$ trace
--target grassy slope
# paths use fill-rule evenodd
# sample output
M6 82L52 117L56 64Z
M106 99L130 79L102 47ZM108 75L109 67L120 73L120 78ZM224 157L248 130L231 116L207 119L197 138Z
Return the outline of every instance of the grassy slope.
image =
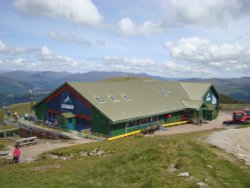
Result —
M2 187L73 187L155 187L172 187L176 188L187 187L196 187L196 183L207 179L206 183L214 188L229 187L250 187L250 168L246 166L240 161L236 159L231 155L224 152L217 148L201 142L201 138L208 133L192 133L190 134L160 137L132 137L115 141L105 141L87 144L56 150L52 152L61 155L75 155L75 158L64 161L54 161L46 158L36 162L28 164L8 165L1 166L0 171L0 181ZM100 148L107 152L113 152L112 156L104 157L79 157L79 151L91 151L95 148ZM193 178L178 177L177 174L185 171L189 172ZM171 164L175 165L177 169L174 173L167 170ZM46 169L46 167L54 167L49 165L56 165L56 168L52 168ZM225 160L226 157L231 160ZM210 164L212 168L208 167Z
M222 110L229 111L240 110L244 108L246 106L250 107L250 104L248 103L244 103L246 104L220 104L220 109Z
M2 109L0 109L0 130L3 123L4 115L4 110Z
M20 103L12 105L8 107L11 112L12 113L16 112L22 116L22 118L24 114L27 113L31 113L30 103L28 102L26 103ZM3 109L0 109L0 132L3 128L2 125L4 117L6 116ZM7 129L11 129L14 127L12 126L7 125L5 128Z
M5 140L1 139L0 140L0 151L2 151L7 150L7 146L10 145L11 145L15 142L13 140L3 139Z
M20 114L22 116L26 113L30 113L31 111L31 107L29 102L25 103L20 103L9 106L9 110L13 113L16 112Z
M244 104L244 102L239 100L226 95L220 94L220 103L225 104Z

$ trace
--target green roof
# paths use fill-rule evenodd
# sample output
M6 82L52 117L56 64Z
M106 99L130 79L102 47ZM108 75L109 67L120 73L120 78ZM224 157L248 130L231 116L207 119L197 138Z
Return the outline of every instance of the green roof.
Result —
M210 83L200 83L194 82L196 83L192 82L179 82L179 83L181 86L185 91L191 100L202 100L202 98L205 94L204 92L208 91L208 89L213 85Z
M181 100L181 101L185 107L186 108L199 110L203 103L203 101L201 100Z
M182 110L188 108L199 109L203 102L202 99L208 90L212 85L209 83L196 83L174 82L138 81L125 81L123 82L97 82L93 83L81 82L69 82L68 84L93 105L97 109L114 123L128 120L129 119L135 119L141 117L149 116Z

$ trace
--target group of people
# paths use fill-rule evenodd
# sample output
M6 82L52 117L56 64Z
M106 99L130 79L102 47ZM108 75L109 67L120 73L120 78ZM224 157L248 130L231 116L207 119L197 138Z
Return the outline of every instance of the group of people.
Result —
M45 124L49 126L54 126L54 127L58 125L58 121L56 120L50 120L52 121L47 120L46 119Z

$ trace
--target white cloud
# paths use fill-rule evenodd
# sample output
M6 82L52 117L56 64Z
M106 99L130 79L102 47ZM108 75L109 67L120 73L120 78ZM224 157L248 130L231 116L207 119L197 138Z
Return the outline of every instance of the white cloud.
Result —
M13 64L15 64L17 66L24 66L26 63L25 59L21 58L18 58L13 60Z
M48 70L48 69L52 71L61 71L76 72L87 66L83 63L85 62L80 62L72 58L65 56L58 55L54 53L46 46L45 46L40 49L24 49L24 51L20 54L8 53L0 54L0 69L15 70L19 70L19 69L23 70L44 71Z
M136 27L134 23L131 19L127 18L122 18L118 23L119 28L122 33L122 34L127 35L127 36L132 35L136 33Z
M30 15L43 16L54 18L60 18L76 23L94 26L98 25L99 23L102 19L102 17L98 11L98 10L94 3L90 0L36 0L15 0L14 3L14 7L19 11L24 14Z
M238 44L228 44L226 43L219 46L219 45L214 44L210 41L209 40L196 37L193 37L189 38L183 38L176 42L177 43L168 42L164 45L170 49L170 53L172 57L182 60L184 60L194 62L204 62L225 61L240 60L249 56L249 49Z
M48 33L48 35L50 39L62 42L72 43L75 44L79 44L89 46L104 46L106 45L105 41L98 39L93 40L89 39L85 39L80 37L77 35L71 33L67 33L63 34L56 32L52 31Z
M48 57L52 56L52 52L49 50L47 46L45 46L41 48L41 56L44 57Z
M81 72L96 71L119 71L135 73L141 73L143 72L151 75L167 77L216 77L214 76L223 77L230 76L228 77L248 76L250 71L249 56L242 55L243 58L239 58L239 51L244 51L242 46L232 45L223 45L219 46L214 44L207 40L196 38L195 39L183 40L178 41L177 43L169 42L167 46L170 48L180 48L179 53L177 53L176 60L170 61L157 61L151 58L134 58L123 56L107 55L102 57L79 61L74 58L54 53L51 49L45 46L39 49L25 49L21 54L5 53L0 53L0 69L19 70L19 69L26 70L44 71L48 70L55 71ZM218 48L222 53L218 54L213 52L212 48ZM191 44L184 44L186 43L191 41ZM189 50L190 46L192 50Z
M100 66L98 70L105 71L122 71L126 72L139 73L144 72L151 75L166 77L182 77L180 78L187 77L199 77L202 73L203 77L219 76L217 70L211 66L206 69L205 70L203 65L191 64L184 62L185 63L180 63L171 61L157 62L154 60L150 58L146 58L142 59L134 58L121 57L117 56L108 55L99 59L95 59L98 63L93 65L97 66Z
M147 73L153 75L157 75L165 73L165 71L162 71L161 64L150 58L141 58L143 59L136 58L132 58L117 56L111 55L107 55L100 58L98 58L92 59L90 63L92 67L92 69L102 71L118 71L134 73Z
M37 58L37 59L42 67L46 70L48 66L52 69L58 70L58 69L70 71L76 71L78 70L77 66L79 65L80 67L80 62L79 62L72 58L65 56L57 55L50 51L48 47L45 46L41 48L40 53L40 54ZM67 68L71 67L70 68L70 69Z
M170 0L169 3L171 8L175 13L177 20L175 21L182 23L190 25L202 25L200 26L209 25L215 25L223 23L225 23L230 20L233 19L237 18L245 14L249 14L250 3L246 0L191 0L193 1L187 0Z
M168 70L173 76L182 78L185 77L201 77L200 75L202 75L202 77L215 77L218 76L218 72L211 67L207 67L205 70L203 66L202 66L186 63L180 63L171 61L167 61L162 64L164 64L164 68Z
M136 25L130 18L126 17L127 18L122 18L118 23L119 30L123 35L128 36L134 35L136 34L143 35L147 35L154 32L160 32L159 25L150 21L146 21L140 25Z
M7 54L21 54L25 52L25 49L23 48L15 48L7 46L5 43L0 40L0 53Z
M120 33L126 36L139 35L147 35L153 33L158 33L163 31L167 28L176 28L186 26L196 26L208 28L214 26L221 26L224 28L233 21L250 15L250 4L248 0L172 0L164 1L160 0L153 3L158 7L159 13L153 13L158 16L154 16L153 21L148 21L148 19L144 22L140 23L136 23L137 16L133 18L125 17L118 21L118 26ZM148 17L151 17L149 11Z
M246 47L242 46L238 44L228 44L226 43L221 45L217 45L206 39L202 39L197 37L192 37L190 38L183 38L175 43L171 42L167 42L165 45L170 51L170 55L174 58L181 61L183 63L188 63L190 67L201 71L201 74L205 70L210 71L212 75L216 73L220 76L230 75L233 76L246 75L246 73L250 71L250 63L249 65L250 57L250 49ZM237 70L237 72L234 71ZM223 73L223 75L220 74Z
M131 59L124 57L122 57L114 56L107 55L103 57L102 56L101 61L117 64L115 63L119 63L122 64L127 65L125 64L139 67L143 67L152 66L156 64L156 62L155 61L149 58L141 59L139 59L135 58Z
M0 52L4 52L8 51L8 47L0 40Z

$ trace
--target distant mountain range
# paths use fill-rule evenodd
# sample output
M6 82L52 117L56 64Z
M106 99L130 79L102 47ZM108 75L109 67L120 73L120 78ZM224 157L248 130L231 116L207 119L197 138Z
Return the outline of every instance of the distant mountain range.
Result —
M26 93L27 90L30 89L37 93L43 92L42 93L50 91L54 89L65 82L69 81L73 82L76 81L80 81L93 82L115 77L134 77L151 78L158 79L162 80L164 78L151 76L143 73L137 74L132 73L116 72L96 72L78 73L58 72L47 71L41 72L16 71L10 72L6 72L0 73L0 81L1 87L0 94L5 94L12 93L19 94Z
M28 100L28 96L27 92L30 88L36 97L35 101L36 100L44 96L53 90L60 85L67 81L82 81L91 82L103 80L112 78L117 77L130 77L151 78L161 80L175 81L179 80L183 81L202 82L209 82L213 83L218 91L223 94L241 100L246 101L250 101L250 94L249 90L250 86L250 77L237 78L231 79L224 79L214 78L208 79L194 78L190 79L172 78L165 78L156 76L152 76L144 73L134 74L136 73L114 72L98 72L96 71L84 73L55 72L49 71L38 72L26 71L0 71L0 105L26 101Z
M28 90L32 90L35 97L38 99L44 96L65 82L69 81L73 82L74 81L80 81L91 82L98 81L115 77L131 77L152 78L156 79L165 80L163 78L142 73L138 74L131 73L117 72L96 72L96 71L84 73L79 73L59 72L45 71L41 72L25 71L0 71L0 87L1 85L0 94L0 105L7 104L11 104L19 102L23 102L28 100Z

